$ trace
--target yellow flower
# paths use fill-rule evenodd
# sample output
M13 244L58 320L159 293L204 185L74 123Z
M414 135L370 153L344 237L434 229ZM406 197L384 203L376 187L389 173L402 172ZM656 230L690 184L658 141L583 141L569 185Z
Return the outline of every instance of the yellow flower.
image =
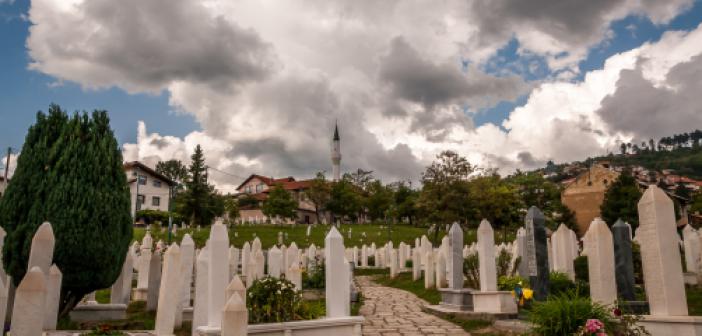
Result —
M532 299L533 295L533 290L526 288L524 289L523 290L523 297L526 299Z

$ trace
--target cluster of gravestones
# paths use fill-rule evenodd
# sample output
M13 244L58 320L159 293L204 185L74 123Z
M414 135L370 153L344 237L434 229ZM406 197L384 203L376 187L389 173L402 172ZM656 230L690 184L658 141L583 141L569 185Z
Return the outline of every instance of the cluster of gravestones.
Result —
M319 249L312 244L307 250L299 249L294 242L288 246L275 246L264 253L258 238L244 244L241 249L229 245L227 229L222 223L213 224L206 246L197 250L190 235L184 235L180 244L167 245L160 241L154 245L152 237L147 233L140 244L135 242L129 249L120 275L111 288L110 304L125 307L131 300L144 300L148 310L156 310L155 335L172 335L174 330L182 325L185 312L192 311L192 334L246 335L248 326L246 303L247 286L264 276L285 277L301 290L301 269L316 267L317 262L325 262L326 290L326 313L328 318L346 317L350 315L351 270L346 255L342 235L333 227L325 239L325 248ZM27 274L15 291L11 325L13 335L39 336L44 331L56 329L62 275L56 265L52 265L54 238L50 223L43 223L33 237ZM2 272L0 279L0 316L4 316L11 279ZM94 301L94 292L76 308L90 307L97 311L103 306ZM132 289L132 281L136 277L137 287ZM4 232L0 232L0 238L4 238Z
M56 328L62 278L62 274L56 265L52 263L55 241L51 223L45 222L37 230L32 240L27 271L14 293L14 301L11 312L11 335L41 335L43 330L52 330ZM8 307L8 297L10 293L11 280L0 263L0 316L5 318ZM0 249L6 233L0 229Z

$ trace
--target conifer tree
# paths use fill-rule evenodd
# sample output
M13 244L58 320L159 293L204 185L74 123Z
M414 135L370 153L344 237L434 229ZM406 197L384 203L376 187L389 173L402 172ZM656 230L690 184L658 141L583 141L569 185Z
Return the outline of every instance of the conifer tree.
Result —
M638 187L635 179L629 170L624 170L619 176L611 185L605 194L603 202L600 208L602 217L608 225L612 225L619 219L629 223L635 230L638 226L638 214L637 206L642 194Z
M109 119L105 111L95 111L90 118L85 112L70 117L56 105L51 105L48 116L40 112L37 116L37 123L30 128L18 161L15 175L0 203L0 224L8 232L3 251L3 260L7 271L17 286L26 272L31 240L35 231L43 221L51 222L56 240L53 261L63 273L61 300L61 315L65 315L87 294L98 289L109 287L119 276L132 235L132 222L130 214L130 196L120 150L109 124Z
M178 212L190 220L193 225L210 225L216 216L221 216L224 212L224 199L216 193L214 186L208 184L207 177L207 169L203 151L200 145L197 145L191 159L191 164L188 169L189 175L188 179L185 184L187 189L178 195L177 204Z

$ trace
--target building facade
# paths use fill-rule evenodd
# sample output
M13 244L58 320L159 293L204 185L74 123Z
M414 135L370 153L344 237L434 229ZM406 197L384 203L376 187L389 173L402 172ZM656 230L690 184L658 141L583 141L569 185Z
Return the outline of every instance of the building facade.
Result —
M168 211L170 204L170 197L171 187L175 185L173 181L140 162L136 161L124 163L124 168L127 178L130 190L131 200L131 213L134 218L138 210L151 210Z
M254 174L249 177L237 187L237 193L236 197L239 199L246 198L249 202L243 202L247 204L240 205L238 222L245 223L282 223L291 224L295 223L312 224L318 223L317 216L314 204L305 196L305 191L311 184L313 180L296 180L292 177L280 178L272 178ZM291 194L298 204L297 211L297 218L290 220L284 220L276 218L268 218L261 209L262 204L266 200L271 189L277 185L280 185ZM326 217L321 215L319 222L326 222Z
M584 235L593 219L601 216L600 207L604 200L605 193L609 187L618 177L619 173L611 168L606 164L597 164L579 175L571 182L567 185L561 195L562 203L575 213L576 220L579 235Z

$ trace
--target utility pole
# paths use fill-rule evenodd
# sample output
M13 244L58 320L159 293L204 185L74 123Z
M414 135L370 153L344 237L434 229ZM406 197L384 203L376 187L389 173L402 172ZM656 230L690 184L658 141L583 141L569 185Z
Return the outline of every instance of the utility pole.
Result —
M8 147L7 154L5 169L4 174L4 183L7 184L8 182L8 177L10 166L10 160L12 152L12 147Z

